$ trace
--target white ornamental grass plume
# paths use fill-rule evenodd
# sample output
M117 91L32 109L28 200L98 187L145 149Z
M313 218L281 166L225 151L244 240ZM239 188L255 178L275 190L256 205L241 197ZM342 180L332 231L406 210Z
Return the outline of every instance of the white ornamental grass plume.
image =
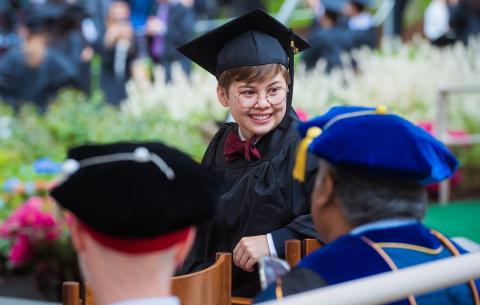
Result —
M443 86L457 86L480 85L480 39L472 40L468 48L461 44L441 49L430 45L427 41L418 38L407 44L401 44L395 49L384 48L377 50L364 49L356 51L353 55L358 63L358 73L348 64L343 70L336 70L329 74L325 74L325 62L321 60L313 71L306 72L303 65L299 63L295 76L294 105L305 110L312 116L323 112L333 105L349 104L374 106L380 104L387 105L392 111L405 115L413 121L434 118L434 106L439 88ZM162 77L158 77L152 92L140 92L132 83L128 84L129 97L123 106L123 110L135 115L139 115L156 107L163 107L176 119L186 119L199 112L216 120L224 117L225 109L218 104L215 90L217 83L214 77L200 69L194 69L190 82L179 71L180 67L174 66L174 83L165 86ZM462 117L466 113L480 123L480 93L472 94L452 95L452 120L461 125ZM344 55L343 59L345 63L350 61L348 56ZM158 70L155 75L162 76L164 71Z
M480 39L472 40L468 48L461 44L457 44L451 47L440 49L432 46L425 40L416 39L409 44L405 44L394 50L385 48L374 51L363 49L355 52L353 56L357 60L359 72L355 73L351 67L335 71L328 75L323 74L325 62L320 62L314 71L306 73L302 66L296 74L294 97L295 104L314 114L321 113L331 106L337 104L373 105L384 104L394 111L405 115L413 120L426 119L434 119L434 105L437 98L438 89L445 86L480 86ZM475 116L476 121L480 121L480 92L473 94L451 95L451 112L455 122L455 114L458 118L465 113ZM344 62L348 62L348 58L344 57Z
M225 108L220 105L217 100L216 91L217 80L213 76L199 69L194 70L191 74L190 80L186 77L177 62L172 67L173 80L170 84L165 84L164 79L164 70L160 67L156 67L155 72L155 82L151 91L145 92L140 91L139 87L132 81L128 84L127 89L129 94L128 98L122 105L122 110L136 116L140 116L144 113L156 108L160 107L168 112L174 119L186 119L195 114L201 114L210 116L213 118L221 118L225 116Z

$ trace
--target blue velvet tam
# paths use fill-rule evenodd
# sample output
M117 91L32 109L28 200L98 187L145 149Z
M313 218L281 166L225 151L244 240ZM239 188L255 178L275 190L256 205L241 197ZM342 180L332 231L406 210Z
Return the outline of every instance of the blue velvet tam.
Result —
M298 129L304 139L303 143L308 151L328 161L333 165L356 169L369 176L378 177L393 180L411 181L424 185L443 180L452 176L458 166L458 161L447 147L423 129L397 115L389 113L384 105L375 108L348 106L335 106L323 115L319 116L299 125Z

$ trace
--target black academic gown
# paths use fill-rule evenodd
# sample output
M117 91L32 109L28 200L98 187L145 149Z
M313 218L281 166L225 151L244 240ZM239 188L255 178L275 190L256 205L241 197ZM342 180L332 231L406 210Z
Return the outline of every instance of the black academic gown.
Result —
M354 37L352 32L339 25L327 29L319 27L313 30L308 39L312 47L304 51L303 59L306 64L306 68L309 70L315 68L319 59L325 59L327 64L325 72L329 72L333 69L342 66L341 54L345 52L349 52L354 46Z
M232 252L242 237L271 234L279 256L284 258L284 241L294 238L318 237L311 220L309 199L311 188L318 164L317 160L309 159L307 167L306 184L296 183L291 175L295 157L296 147L301 138L295 127L296 114L290 107L290 115L273 131L259 140L256 146L262 156L261 160L248 161L242 158L226 163L223 152L225 140L230 131L238 132L238 125L234 123L225 124L218 132L209 145L202 161L203 165L211 168L224 177L226 186L220 198L215 216L210 223L198 228L196 241L185 263L181 273L188 273L201 270L213 264L216 252ZM249 273L233 265L232 276L233 280L232 288L234 296L252 297L260 291L258 270Z
M119 105L121 101L127 98L126 83L131 77L131 64L136 56L136 51L129 51L125 59L123 75L116 75L115 70L115 46L109 48L105 47L101 48L102 60L100 79L100 86L105 96L107 102L113 105Z
M68 60L60 53L53 49L49 48L46 53L42 63L37 67L31 67L27 65L25 56L20 46L15 48L10 49L0 61L0 94L4 101L8 103L17 110L21 106L23 102L32 102L37 105L42 112L46 110L49 100L54 97L61 88L75 85L77 77L76 72L69 64Z

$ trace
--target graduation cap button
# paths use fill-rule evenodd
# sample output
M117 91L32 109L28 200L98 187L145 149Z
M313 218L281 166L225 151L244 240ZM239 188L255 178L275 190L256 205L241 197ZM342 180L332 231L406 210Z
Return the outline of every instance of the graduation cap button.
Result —
M135 149L133 156L134 160L142 163L151 161L150 160L150 153L147 148L143 147L139 147Z
M68 160L64 161L62 169L63 173L67 175L71 175L77 171L80 167L80 165L78 161L73 159L66 159Z
M388 108L384 105L378 105L376 109L376 113L379 114L387 114L388 112Z

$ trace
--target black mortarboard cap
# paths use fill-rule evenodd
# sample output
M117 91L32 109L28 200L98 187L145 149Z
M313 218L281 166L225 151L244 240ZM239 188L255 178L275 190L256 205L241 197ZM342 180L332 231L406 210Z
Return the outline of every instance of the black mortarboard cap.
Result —
M193 61L217 77L225 70L234 67L259 65L275 63L281 64L288 68L290 67L289 55L291 46L293 40L296 51L300 52L309 47L309 44L302 38L292 33L290 29L261 9L258 9L235 19L209 32L182 46L178 50Z
M291 108L292 102L294 79L294 55L302 51L310 46L305 40L297 35L290 29L261 9L257 9L225 24L205 34L178 48L179 51L213 75L218 78L222 72L229 68L270 64L274 63L281 64L289 70L290 82L287 100L287 110ZM286 114L280 126L285 127L290 123L290 115Z
M215 174L178 150L159 143L142 143L121 142L112 144L95 144L79 146L70 150L64 167L66 179L52 190L51 194L61 206L70 211L86 226L97 233L114 238L132 240L153 238L174 232L205 222L212 217L218 196L219 180Z

